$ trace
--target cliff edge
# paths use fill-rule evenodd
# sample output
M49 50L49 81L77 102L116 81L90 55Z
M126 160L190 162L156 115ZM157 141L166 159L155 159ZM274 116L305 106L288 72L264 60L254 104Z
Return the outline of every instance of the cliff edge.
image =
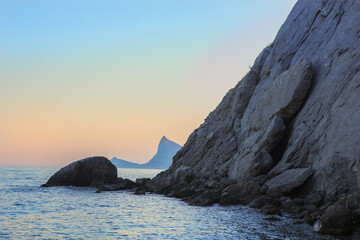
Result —
M234 88L229 91L215 110L209 114L204 123L190 135L185 145L174 157L171 167L154 178L148 185L151 191L182 198L194 205L210 205L217 202L221 204L249 204L260 209L265 214L280 214L283 210L310 223L315 223L315 231L327 233L340 233L350 231L360 226L360 195L358 191L360 184L360 8L360 1L346 0L299 0L296 4L278 33L273 43L262 51L249 72ZM334 223L332 219L346 219L341 223ZM348 227L341 227L345 220Z

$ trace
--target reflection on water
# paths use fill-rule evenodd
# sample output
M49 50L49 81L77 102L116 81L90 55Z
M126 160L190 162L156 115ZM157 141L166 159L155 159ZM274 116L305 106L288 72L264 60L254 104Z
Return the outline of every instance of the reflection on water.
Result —
M0 167L0 238L24 239L62 239L66 238L77 239L333 239L329 236L322 236L312 232L312 228L305 224L293 224L294 220L284 218L279 222L264 221L263 216L248 208L240 206L224 207L219 206L205 207L189 206L180 200L159 195L151 194L140 196L127 191L95 193L95 188L63 187L39 188L58 168ZM119 169L119 176L134 180L138 177L152 177L157 174L159 170Z

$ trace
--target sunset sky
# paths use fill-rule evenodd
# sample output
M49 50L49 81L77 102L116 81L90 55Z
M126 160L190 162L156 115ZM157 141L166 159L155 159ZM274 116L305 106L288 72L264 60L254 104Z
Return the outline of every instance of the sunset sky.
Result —
M110 158L114 156L134 162L146 162L155 154L157 146L163 135L183 146L191 132L201 124L205 118L217 105L228 90L233 87L246 73L261 50L272 42L278 30L296 1L292 0L258 0L254 1L236 0L223 1L219 0L196 1L192 0L165 1L133 0L0 0L0 165L46 165L61 166L88 156L101 155Z

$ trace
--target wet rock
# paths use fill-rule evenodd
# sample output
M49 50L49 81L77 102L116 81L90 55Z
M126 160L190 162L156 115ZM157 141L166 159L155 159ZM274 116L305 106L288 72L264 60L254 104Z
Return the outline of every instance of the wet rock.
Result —
M267 181L263 186L264 189L266 189L266 193L269 194L284 193L288 193L295 188L300 186L313 174L313 170L310 168L298 168L296 169L292 169L288 170L273 178Z
M293 221L295 222L291 223L295 225L302 224L305 222L301 220L297 220L299 221Z
M280 210L280 209L275 206L271 204L267 205L265 205L261 210L260 212L265 215L275 215L282 216L282 214Z
M117 169L107 158L103 157L90 157L72 163L61 169L52 176L47 182L44 186L90 186L97 187L101 186L105 184L115 184L117 180Z
M97 192L106 191L116 191L128 189L127 190L135 189L137 186L137 184L129 179L117 178L116 182L113 184L106 184L99 187Z
M145 195L146 194L146 190L142 188L140 188L136 190L134 194L137 195Z
M137 185L141 185L145 186L146 184L150 182L151 179L149 178L137 178L135 182Z
M300 205L298 204L294 201L290 199L286 199L286 200L281 201L282 207L284 210L292 212L299 212L300 208Z
M264 220L273 221L280 221L280 218L279 218L275 216L271 216L269 217L265 217Z
M215 203L219 202L221 194L221 191L219 190L207 190L202 193L196 196L189 199L188 201L190 205L201 206L210 206L214 204Z
M233 184L229 186L223 190L219 204L222 205L228 205L243 204L245 205L249 203L254 199L260 195L260 185L254 181L250 180L244 180L234 184Z
M123 190L126 188L120 187L119 186L115 184L110 184L112 185L104 185L100 186L96 192L97 193L99 193L103 191L114 191Z
M147 188L148 186L149 191L160 194L168 195L172 190L172 180L171 182L172 176L170 176L164 171L162 172L161 172L147 183Z
M342 234L351 232L353 227L351 211L343 206L339 205L332 205L327 209L322 217L315 222L314 227L314 231L321 233L328 234Z
M190 187L192 186L187 185L185 186L184 186L180 188L175 188L174 191L174 197L179 198L184 198L189 197L194 194L194 189Z
M117 185L123 187L125 189L133 189L137 187L137 184L129 179L118 178L116 184Z
M313 225L320 217L320 213L317 211L315 211L311 213L306 213L304 214L304 218L303 218L306 223Z
M249 205L249 207L253 208L260 209L266 205L270 204L272 202L272 198L268 196L261 196L252 201Z

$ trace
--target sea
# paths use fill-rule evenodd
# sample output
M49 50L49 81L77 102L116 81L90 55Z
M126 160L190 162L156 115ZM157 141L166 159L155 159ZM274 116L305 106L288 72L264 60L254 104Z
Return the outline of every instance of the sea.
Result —
M312 226L284 216L278 221L264 220L265 216L250 208L243 206L233 206L225 207L217 205L205 207L190 206L178 199L156 194L136 195L130 191L120 191L96 193L97 189L88 187L59 187L41 188L40 185L45 183L51 175L61 168L58 167L0 167L0 239L302 239L337 239L336 237L318 234L312 231ZM144 177L154 177L161 170L137 169L118 169L118 176L133 180ZM341 239L353 239L350 235Z

